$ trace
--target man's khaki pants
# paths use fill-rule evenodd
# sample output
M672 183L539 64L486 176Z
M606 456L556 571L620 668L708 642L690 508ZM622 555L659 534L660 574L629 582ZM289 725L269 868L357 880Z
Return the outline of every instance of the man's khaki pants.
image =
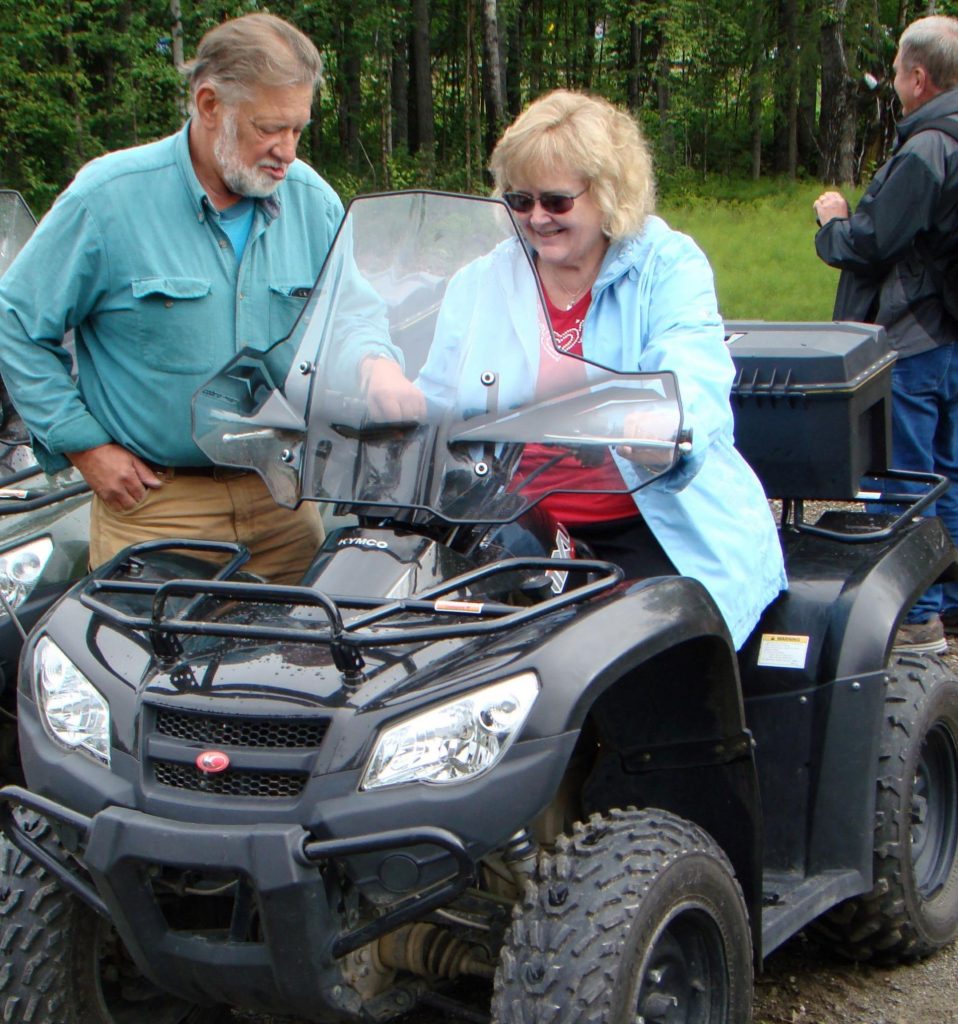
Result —
M144 499L130 511L112 511L98 498L94 498L91 515L90 565L97 568L128 545L143 541L177 538L239 542L250 548L251 558L242 568L277 584L297 584L323 540L323 527L316 503L304 502L296 511L277 505L259 475L219 467L206 476L173 469L156 470L163 483L160 489L148 490Z

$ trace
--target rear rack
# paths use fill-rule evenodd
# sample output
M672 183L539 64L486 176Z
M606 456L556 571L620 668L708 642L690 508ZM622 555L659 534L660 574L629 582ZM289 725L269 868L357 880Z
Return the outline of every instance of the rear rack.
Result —
M330 646L336 667L348 674L358 673L364 667L359 648L488 635L524 624L597 595L623 580L621 568L605 561L538 557L511 558L476 568L408 598L386 601L378 597L332 596L306 586L283 586L230 579L245 548L220 542L215 549L235 548L238 556L212 580L176 579L166 581L118 580L97 573L86 582L79 595L82 604L112 623L147 634L158 659L176 659L182 651L175 638L180 635L212 636L241 640L295 642ZM453 599L448 596L497 575L529 570L583 576L598 576L533 605L517 605L478 598ZM327 625L278 626L205 621L196 617L201 602L210 597L245 604L269 604L316 608L326 613ZM205 542L155 541L133 546L103 571L114 574L124 562L161 550L210 549ZM109 599L119 595L152 598L150 615L139 615L116 608ZM457 620L446 625L395 623L388 621L399 616L454 616ZM171 614L167 605L172 597L192 598L183 609ZM346 609L361 613L345 623L342 612Z
M899 532L946 492L950 482L946 477L933 473L890 469L879 473L871 473L868 478L878 481L896 481L921 485L927 489L918 494L913 491L860 491L851 501L904 507L888 525L875 530L843 531L828 529L804 522L804 501L800 499L782 499L781 527L845 543L869 543L888 539Z

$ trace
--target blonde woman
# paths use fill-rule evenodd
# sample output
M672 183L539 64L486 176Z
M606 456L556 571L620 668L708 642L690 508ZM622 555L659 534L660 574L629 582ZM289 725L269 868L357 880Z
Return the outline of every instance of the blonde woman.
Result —
M506 131L494 151L491 164L498 192L510 206L531 249L553 328L552 333L531 327L513 333L503 327L535 316L537 301L527 290L503 291L501 281L521 279L510 273L508 262L526 260L517 245L502 247L463 269L448 286L434 346L416 384L429 400L481 407L481 371L490 364L501 370L502 402L521 401L518 389L544 396L587 381L590 363L625 372L670 370L677 374L687 425L693 432L693 451L660 481L630 494L621 482L630 465L619 451L610 451L601 466L584 467L570 457L536 479L544 490L554 490L561 475L574 475L581 490L583 474L595 474L587 489L617 491L587 496L553 492L541 504L599 556L620 564L631 578L675 572L699 580L718 604L737 648L743 644L767 604L787 585L775 525L759 481L733 446L733 421L729 398L733 373L708 262L695 243L653 215L655 188L649 152L634 118L601 99L560 89L534 101ZM535 469L536 453L526 453L526 472Z

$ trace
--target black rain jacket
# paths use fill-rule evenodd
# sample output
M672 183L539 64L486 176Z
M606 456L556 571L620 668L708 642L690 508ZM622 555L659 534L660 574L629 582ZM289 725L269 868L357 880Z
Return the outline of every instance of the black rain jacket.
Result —
M879 170L850 218L833 219L818 231L815 242L819 257L828 264L841 270L834 311L835 319L884 324L892 345L905 357L958 340L958 323L945 309L942 291L950 266L958 257L958 142L944 132L919 129L929 121L948 116L958 121L958 87L936 96L898 124L895 151Z

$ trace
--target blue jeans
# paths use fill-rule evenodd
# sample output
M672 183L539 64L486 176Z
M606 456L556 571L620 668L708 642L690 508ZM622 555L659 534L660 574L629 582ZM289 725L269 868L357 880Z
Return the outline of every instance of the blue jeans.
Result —
M958 407L958 344L947 344L926 352L899 360L894 364L892 383L893 453L892 464L894 468L938 473L952 481L948 491L934 504L924 511L926 515L939 515L953 541L958 544ZM924 622L931 616L946 611L958 610L958 583L933 584L916 602L906 617L907 622Z

